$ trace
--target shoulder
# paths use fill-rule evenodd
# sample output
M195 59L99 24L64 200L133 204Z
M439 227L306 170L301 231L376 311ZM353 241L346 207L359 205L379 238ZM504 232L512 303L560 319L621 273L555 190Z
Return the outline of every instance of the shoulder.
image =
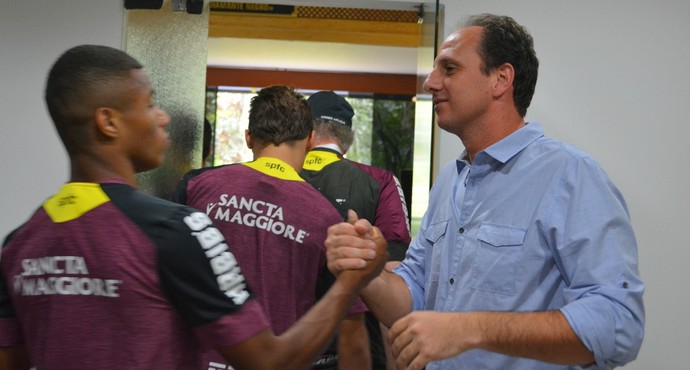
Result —
M247 167L243 166L240 166L239 163L235 163L231 164L223 165L211 167L205 167L191 170L186 173L183 177L181 182L188 182L193 179L198 179L207 177L211 177L224 174L230 172L237 171Z
M361 173L360 178L366 177L368 180L358 180L361 181L370 183L373 189L378 192L394 192L392 193L402 192L400 182L392 172L381 168L348 160L347 162L358 169Z
M583 150L571 144L547 137L542 137L525 150L525 159L538 162L544 166L552 168L557 165L565 169L569 167L577 167L595 169L601 168L597 160Z
M114 205L128 215L146 218L165 215L185 209L190 208L161 198L150 195L126 185L111 183L101 184L103 190ZM142 209L146 209L148 212L141 212ZM148 208L140 208L144 206Z
M583 150L573 145L558 140L547 138L541 138L527 149L517 160L513 168L520 169L519 173L523 176L534 178L543 183L550 182L560 192L572 193L577 190L593 197L597 194L604 196L611 194L621 197L618 191L608 175L598 161Z
M560 140L545 136L544 136L536 140L532 148L551 153L561 153L564 155L575 157L589 157L589 155L583 150L579 148L574 145Z
M347 160L347 162L352 164L370 176L378 181L383 182L391 181L395 177L390 171L377 167L361 163Z
M170 197L171 200L177 203L186 204L188 203L188 196L187 192L193 189L196 189L199 184L216 181L213 179L222 178L224 173L240 169L245 166L236 166L236 164L219 166L199 168L188 171L177 184Z
M145 233L156 242L161 239L168 239L170 235L181 232L186 235L189 231L185 223L185 218L199 212L193 208L149 195L143 192L122 184L102 184L103 191L107 194L111 201L112 205L116 207L141 229Z
M10 243L14 238L16 234L18 234L24 227L29 221L28 221L16 228L6 235L3 241L2 246L3 247Z

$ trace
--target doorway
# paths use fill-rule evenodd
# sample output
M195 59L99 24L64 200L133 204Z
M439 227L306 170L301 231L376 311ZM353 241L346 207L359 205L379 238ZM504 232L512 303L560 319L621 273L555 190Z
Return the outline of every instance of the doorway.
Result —
M322 2L306 6L304 1L255 1L251 3L243 3L220 1L210 3L207 83L207 118L213 124L216 140L214 164L227 163L229 157L221 155L229 146L220 139L238 135L228 135L217 117L219 97L227 98L227 94L239 94L234 97L236 111L231 114L241 119L243 107L238 105L259 88L274 84L287 84L303 90L305 95L318 90L335 90L367 111L360 116L371 118L360 130L367 136L355 140L360 147L354 153L365 153L364 157L350 158L390 170L400 178L404 188L414 236L427 205L432 173L433 113L430 99L421 90L421 83L432 66L438 35L440 12L438 1L411 3L380 1L358 1L356 5L343 4L324 6ZM242 141L237 142L230 150L237 160L236 152L244 146ZM241 124L235 124L241 131Z

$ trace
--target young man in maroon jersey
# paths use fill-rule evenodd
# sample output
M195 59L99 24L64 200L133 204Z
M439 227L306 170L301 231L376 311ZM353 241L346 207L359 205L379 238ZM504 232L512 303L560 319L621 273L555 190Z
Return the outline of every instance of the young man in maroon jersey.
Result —
M198 367L203 349L216 349L235 369L306 369L323 349L356 298L360 287L382 266L386 252L380 248L381 259L368 267L368 272L339 277L324 298L278 338L274 335L261 306L254 297L231 250L242 246L228 245L206 214L188 207L155 198L136 190L135 173L159 167L169 144L166 129L170 117L154 104L151 84L138 61L120 50L104 46L84 45L69 49L53 64L44 92L50 115L70 157L71 177L57 194L47 199L28 221L5 239L0 260L0 369L24 370L32 366L38 369L190 369Z
M261 89L251 101L246 141L253 153L253 161L193 170L184 176L173 196L173 200L205 211L230 244L238 247L233 252L243 269L244 274L276 333L280 334L296 322L313 304L318 297L317 291L330 286L334 277L327 269L324 242L328 226L344 221L346 211L302 178L299 172L313 136L313 124L310 107L303 96L289 87L278 85ZM361 301L355 304L339 329L337 355L341 360L340 370L357 370L370 368L368 339L364 323L364 312L368 311ZM315 369L324 369L329 364L321 357L315 365Z

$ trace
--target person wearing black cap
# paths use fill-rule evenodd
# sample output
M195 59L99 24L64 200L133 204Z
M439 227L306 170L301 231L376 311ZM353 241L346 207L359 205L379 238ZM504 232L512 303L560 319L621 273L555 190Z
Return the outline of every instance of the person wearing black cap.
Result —
M307 155L301 174L309 182L347 208L355 211L359 217L367 220L380 229L389 246L391 260L398 261L402 260L410 240L410 235L407 211L403 191L397 178L389 171L343 158L354 141L354 132L352 128L353 108L343 97L331 91L320 91L311 95L307 100L312 110L316 134L313 147ZM368 312L367 317L367 327L371 343L373 369L386 369L386 358L384 345L378 321Z

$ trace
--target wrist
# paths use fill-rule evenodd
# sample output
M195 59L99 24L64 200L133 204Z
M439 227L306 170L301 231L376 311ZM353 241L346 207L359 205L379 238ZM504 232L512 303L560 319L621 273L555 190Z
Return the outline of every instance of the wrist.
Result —
M355 297L359 296L360 292L363 288L364 282L360 274L355 271L346 270L339 273L336 277L335 281L334 286L339 294L344 294L351 295Z

